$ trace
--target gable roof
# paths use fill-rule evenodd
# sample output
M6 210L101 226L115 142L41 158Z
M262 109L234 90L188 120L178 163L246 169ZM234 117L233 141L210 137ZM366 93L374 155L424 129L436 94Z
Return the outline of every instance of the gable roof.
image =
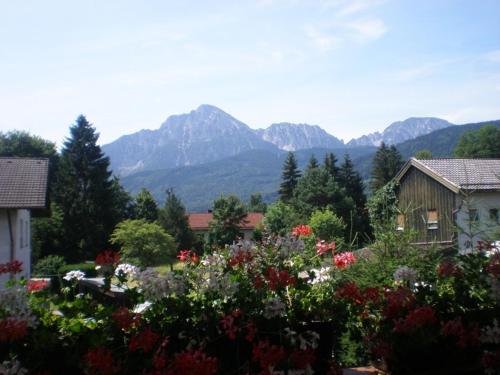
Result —
M209 230L209 224L213 219L213 213L192 213L188 215L189 224L191 229L200 231L201 230ZM248 213L244 220L240 223L240 229L245 230L253 230L257 225L261 223L264 217L263 213L259 213L251 212L253 213Z
M453 158L431 159L424 159L418 160L412 157L402 168L394 179L399 182L409 169L413 166L456 193L460 191L491 191L500 190L500 159L471 159Z
M14 208L41 209L46 207L49 161L45 158L28 158L0 157L0 208Z

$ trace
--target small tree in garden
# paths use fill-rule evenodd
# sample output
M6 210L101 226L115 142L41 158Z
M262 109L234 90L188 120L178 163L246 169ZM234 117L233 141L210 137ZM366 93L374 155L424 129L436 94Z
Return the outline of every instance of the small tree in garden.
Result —
M163 209L160 210L159 215L159 223L175 240L178 246L178 249L190 249L196 241L195 235L189 225L188 219L185 208L181 200L177 197L172 189L167 189L166 194L166 200Z
M300 220L298 216L290 205L288 205L281 201L278 201L268 207L264 220L265 227L270 233L280 235L284 235L291 232L292 228L300 223Z
M159 225L155 223L149 223L144 220L126 220L117 225L111 237L111 242L116 245L120 246L122 258L124 260L142 267L147 267L157 265L166 262L174 263L176 252L176 246L173 238Z
M262 196L263 195L259 192L251 195L248 203L247 208L248 212L256 212L265 213L267 209L267 204L263 201Z
M486 125L475 131L466 132L460 139L454 151L455 156L467 158L500 158L500 128L493 125Z
M240 226L247 214L246 208L239 198L233 195L230 195L226 197L222 196L215 200L213 206L213 220L210 224L210 233L212 241L220 245L231 244L240 234Z
M331 211L329 210L316 210L312 215L309 223L313 231L315 236L329 242L335 240L341 239L343 237L345 228L346 226L341 218L340 218Z

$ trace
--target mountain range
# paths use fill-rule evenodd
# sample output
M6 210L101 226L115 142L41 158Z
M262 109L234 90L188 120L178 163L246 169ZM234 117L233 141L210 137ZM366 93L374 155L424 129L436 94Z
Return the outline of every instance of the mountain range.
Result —
M266 150L278 154L280 150L293 151L314 148L348 148L360 146L377 146L382 142L396 144L453 124L437 118L412 118L392 124L381 133L374 133L352 140L347 144L316 125L284 123L273 124L264 129L253 129L215 106L205 104L186 114L172 115L156 130L143 130L129 135L125 135L113 142L103 146L103 151L111 158L111 166L115 174L125 176L142 171L197 165L219 160L251 150Z

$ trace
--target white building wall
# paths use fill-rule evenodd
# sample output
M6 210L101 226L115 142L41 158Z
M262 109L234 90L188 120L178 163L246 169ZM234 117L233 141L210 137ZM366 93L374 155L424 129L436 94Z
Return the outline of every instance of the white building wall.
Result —
M14 240L14 258L22 262L22 272L16 275L19 277L30 278L31 262L31 238L30 215L30 210L20 210L12 209L10 211L10 215ZM6 209L0 209L0 263L6 263L11 261L10 246L11 240L10 235L8 218ZM10 274L0 275L0 288L4 286L5 282L9 280Z
M458 230L458 243L460 252L467 252L477 247L479 241L491 241L500 240L499 236L496 233L500 234L500 224L498 220L490 219L490 209L497 209L500 216L500 192L489 192L487 193L473 193L466 197L461 199L460 209L457 214L456 219ZM478 217L478 221L470 221L471 210L477 210Z

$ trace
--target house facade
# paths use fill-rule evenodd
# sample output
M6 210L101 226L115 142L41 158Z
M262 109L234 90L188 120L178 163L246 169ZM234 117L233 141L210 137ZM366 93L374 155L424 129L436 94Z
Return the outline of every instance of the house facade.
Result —
M22 158L11 158L1 157L0 162L0 263L6 263L16 260L22 262L22 272L16 276L20 277L29 278L31 270L31 215L42 212L46 209L47 201L48 170L49 166L48 159ZM0 289L12 275L4 274L0 276Z
M213 218L213 214L210 212L206 213L192 213L188 215L189 224L194 233L206 243L209 239L209 225ZM245 240L249 240L253 239L253 233L254 229L262 223L264 216L262 213L257 213L253 212L247 214L240 224L240 228L242 236Z
M458 247L459 251L465 252L477 247L479 241L486 241L491 242L500 239L500 159L436 159L418 160L412 157L403 167L395 178L399 185L397 190L399 212L397 220L397 226L400 231L407 227L416 231L416 243L424 245L432 243L438 244L444 247Z

